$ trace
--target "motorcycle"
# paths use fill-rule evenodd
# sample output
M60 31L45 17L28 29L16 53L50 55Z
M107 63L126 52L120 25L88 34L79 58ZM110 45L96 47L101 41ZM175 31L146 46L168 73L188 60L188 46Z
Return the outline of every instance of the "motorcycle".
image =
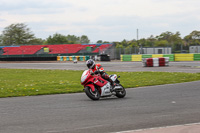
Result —
M119 98L124 98L126 94L126 90L125 89L120 83L119 79L117 79L121 76L116 77L118 76L116 74L110 75L110 79L114 82L116 83L116 87L115 85L113 89L112 86L110 82L102 78L100 74L94 75L94 73L89 69L84 71L81 77L81 83L84 87L84 89L83 89L88 97L93 100L98 100L102 97L109 97L114 95Z

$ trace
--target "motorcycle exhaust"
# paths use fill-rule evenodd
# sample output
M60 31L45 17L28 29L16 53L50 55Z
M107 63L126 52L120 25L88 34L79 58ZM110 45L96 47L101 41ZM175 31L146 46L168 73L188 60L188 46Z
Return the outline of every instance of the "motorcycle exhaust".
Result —
M115 86L114 89L116 91L122 91L122 87L120 86Z

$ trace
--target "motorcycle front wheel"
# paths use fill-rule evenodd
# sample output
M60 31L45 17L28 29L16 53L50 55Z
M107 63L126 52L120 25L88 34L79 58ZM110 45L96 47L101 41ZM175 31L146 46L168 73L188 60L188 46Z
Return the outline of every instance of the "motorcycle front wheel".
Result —
M86 88L85 86L85 90L84 88L86 94L90 99L95 100L99 100L100 98L100 93L96 90L94 93L92 90L88 85Z
M124 98L126 94L126 91L124 87L120 84L119 85L122 89L120 91L116 91L116 96L119 98Z

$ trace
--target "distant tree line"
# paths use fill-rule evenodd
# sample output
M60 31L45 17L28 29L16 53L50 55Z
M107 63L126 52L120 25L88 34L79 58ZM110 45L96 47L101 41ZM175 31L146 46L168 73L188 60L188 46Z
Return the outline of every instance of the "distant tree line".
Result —
M0 45L4 46L21 45L30 45L52 44L71 44L84 43L88 43L90 42L89 38L85 35L80 36L80 37L73 35L64 35L57 33L51 36L51 35L47 38L45 40L40 38L36 38L34 34L34 33L31 32L30 28L29 28L23 23L19 23L15 24L12 24L7 27L5 27L1 35L0 36Z
M21 45L48 44L69 44L86 43L90 43L90 42L89 38L85 35L80 36L70 35L64 35L57 33L53 35L51 35L47 38L45 40L40 38L36 38L34 34L31 31L26 24L22 23L18 23L16 24L12 24L7 27L5 27L3 31L0 35L0 45L5 46L17 45ZM174 51L178 50L182 47L188 48L189 46L194 45L200 45L200 31L194 30L188 35L182 38L180 32L173 33L169 31L164 32L157 36L155 36L151 35L150 37L146 38L142 38L138 40L135 39L131 40L124 40L120 42L111 42L116 44L116 48L122 48L129 49L135 47L139 48L140 47L171 47ZM109 43L108 41L104 41L100 40L95 43Z
M145 39L146 38L143 38L139 40L134 40L134 39L130 41L124 40L121 42L116 43L116 47L119 48L123 48L127 49L127 50L131 48L148 47L172 47L173 52L175 53L179 53L181 49L185 49L188 50L189 48L189 46L198 45L200 45L200 31L195 31L197 30L193 31L188 35L183 38L182 39L179 32L173 33L168 31L166 32L161 33L159 36L151 36Z

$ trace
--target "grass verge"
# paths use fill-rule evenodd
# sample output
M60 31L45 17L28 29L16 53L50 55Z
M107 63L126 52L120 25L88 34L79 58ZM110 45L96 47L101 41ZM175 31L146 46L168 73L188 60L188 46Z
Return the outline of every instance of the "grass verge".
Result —
M4 97L25 96L37 95L58 94L69 93L82 92L83 87L80 83L80 78L83 71L61 70L48 70L28 69L0 69L0 97ZM116 73L116 74L121 76L120 80L122 85L123 84L125 88L131 88L144 86L148 86L166 84L186 82L200 80L200 73L180 73L172 72L174 73L168 72L108 72L108 74L112 74Z

